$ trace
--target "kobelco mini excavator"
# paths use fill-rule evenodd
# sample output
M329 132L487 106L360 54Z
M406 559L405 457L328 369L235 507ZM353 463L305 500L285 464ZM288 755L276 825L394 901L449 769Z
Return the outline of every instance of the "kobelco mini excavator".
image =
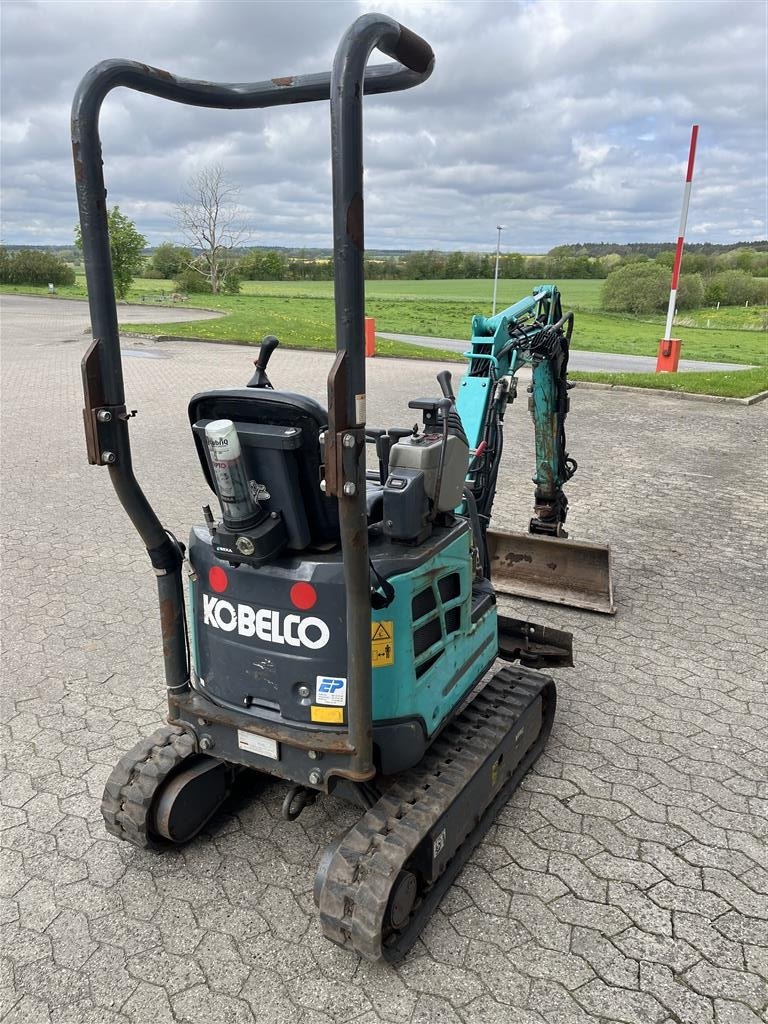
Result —
M258 773L291 783L282 810L290 820L322 793L356 802L362 815L320 858L314 893L325 937L371 960L397 960L408 950L470 854L543 749L553 724L556 685L537 668L571 664L571 635L502 616L488 573L483 480L495 479L476 450L473 457L447 372L439 376L441 394L408 402L423 415L423 426L405 430L367 428L364 346L362 96L406 89L427 80L434 66L429 44L388 17L371 13L355 21L340 42L331 73L233 85L185 80L143 64L111 59L87 73L74 99L72 126L76 181L93 335L83 366L86 438L90 463L106 466L115 490L144 543L157 580L168 708L167 723L119 760L106 785L101 809L109 832L140 847L161 848L191 840L212 819L238 775L240 785ZM102 101L118 85L189 105L244 109L330 99L337 354L328 378L328 408L303 395L272 388L266 367L276 339L265 339L249 386L201 392L189 401L190 444L195 443L203 478L219 502L216 514L207 506L186 547L161 525L133 473L112 276L98 121ZM564 329L557 311L545 295L549 339ZM399 63L365 68L375 47ZM368 478L365 452L375 450L378 467ZM187 613L183 579L185 556L189 564Z

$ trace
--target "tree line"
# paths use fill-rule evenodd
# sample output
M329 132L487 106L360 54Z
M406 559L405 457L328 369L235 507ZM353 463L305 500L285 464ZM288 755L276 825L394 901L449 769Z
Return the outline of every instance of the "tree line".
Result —
M221 166L213 165L201 170L190 180L187 193L177 206L174 219L186 245L165 242L147 255L146 240L133 222L116 207L107 212L115 295L124 299L135 276L173 281L176 292L237 294L244 280L275 281L332 281L334 270L332 255L245 247L249 232L244 210L235 204L240 190L228 180ZM503 279L536 279L540 280L603 279L602 306L607 310L648 313L665 307L674 255L673 243L589 243L556 246L543 255L428 250L367 254L364 273L369 280L492 279L496 273ZM705 303L717 304L765 303L768 272L768 241L728 246L697 242L686 248L678 297L679 309L695 308ZM74 270L69 264L44 250L28 248L13 252L0 249L0 282L63 285L74 283ZM83 250L79 227L74 233L77 252Z
M190 180L185 195L176 206L173 219L185 245L164 242L145 259L146 240L116 206L107 214L116 297L124 298L135 276L172 280L178 293L237 293L243 280L278 281L333 280L333 257L245 247L250 234L246 211L237 205L240 190L217 163L200 169ZM580 279L615 279L616 272L627 267L626 281L633 277L632 266L644 268L633 275L647 282L669 276L674 256L673 243L590 243L557 246L542 255L526 255L516 252L408 251L389 254L367 253L364 273L369 280L489 279L493 278L555 280ZM681 284L680 302L689 304L719 292L757 294L754 288L735 287L733 273L756 278L768 276L768 241L728 246L697 242L687 247L684 262L686 280ZM28 250L15 254L4 251L0 255L0 282L13 283L64 284L72 272L55 263L55 257ZM730 272L729 285L716 285L713 279ZM78 252L83 248L78 227L74 239ZM606 302L612 289L605 288Z
M669 279L674 258L674 251L661 250L652 258L635 254L623 256L613 252L603 257L565 256L553 250L548 254L532 256L515 253L501 253L499 259L499 277L503 279L604 279L621 267L649 263L665 270ZM492 279L495 272L495 253L444 252L432 250L412 252L392 257L365 257L365 273L368 280ZM306 252L290 255L280 251L254 249L229 254L220 273L233 289L235 280L274 281L328 281L333 279L333 257L316 257ZM700 274L705 279L728 270L739 270L753 277L768 276L768 253L742 247L711 254L686 251L683 262L686 274ZM158 247L147 262L143 277L173 279L181 275L180 284L190 284L183 270L194 259L191 249L167 242Z

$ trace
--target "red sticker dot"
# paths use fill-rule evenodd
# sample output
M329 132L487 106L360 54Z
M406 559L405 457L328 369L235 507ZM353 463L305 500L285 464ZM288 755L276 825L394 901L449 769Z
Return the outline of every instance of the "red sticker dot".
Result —
M228 583L228 578L224 570L218 566L212 566L209 571L209 583L212 590L218 593L222 593L227 589Z
M305 582L300 582L293 585L290 591L290 598L293 605L297 608L303 610L307 610L311 608L315 605L317 598L317 594L314 587L310 584Z

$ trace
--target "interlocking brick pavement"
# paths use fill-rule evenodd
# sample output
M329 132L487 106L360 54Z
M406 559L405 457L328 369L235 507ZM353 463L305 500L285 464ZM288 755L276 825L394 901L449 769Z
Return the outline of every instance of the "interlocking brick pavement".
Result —
M163 693L154 579L140 543L112 494L106 472L85 463L79 371L87 314L83 305L3 298L3 734L0 1019L8 1022L202 1024L441 1022L448 1024L580 1024L599 1020L643 1024L748 1024L766 1019L768 986L768 702L766 698L765 405L747 408L576 389L568 424L569 448L581 464L570 486L572 536L613 544L618 606L616 619L516 601L515 611L574 632L577 667L557 672L560 707L548 750L502 813L406 961L395 970L360 962L321 938L310 891L321 846L354 820L355 811L333 800L320 801L290 825L279 816L284 787L268 783L223 812L191 846L160 855L139 851L106 836L99 813L100 791L116 757L162 721ZM182 537L208 499L186 420L186 401L196 390L245 383L253 353L239 347L171 343L152 347L130 338L124 363L137 475L165 523ZM523 395L510 414L496 515L501 526L525 528L531 500L532 438ZM387 425L410 422L407 398L435 392L436 364L378 360L369 363L370 421ZM330 357L321 353L277 351L270 371L276 383L322 398Z

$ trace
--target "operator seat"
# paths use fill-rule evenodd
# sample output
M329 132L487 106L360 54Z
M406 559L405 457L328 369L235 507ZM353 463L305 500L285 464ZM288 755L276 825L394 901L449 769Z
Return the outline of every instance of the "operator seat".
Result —
M271 508L269 497L258 500L268 511L280 511L286 520L289 536L289 547L298 550L307 547L324 547L341 543L337 499L323 494L318 485L322 475L320 435L328 425L328 412L314 399L293 393L266 389L241 388L202 392L191 398L188 411L199 459L208 485L215 491L207 454L204 430L209 420L230 419L236 426L250 477L262 485L264 494L276 494L275 467L279 461L280 477L290 479L290 499ZM381 521L383 511L383 486L370 483L367 489L368 525ZM297 429L298 435L285 433Z

